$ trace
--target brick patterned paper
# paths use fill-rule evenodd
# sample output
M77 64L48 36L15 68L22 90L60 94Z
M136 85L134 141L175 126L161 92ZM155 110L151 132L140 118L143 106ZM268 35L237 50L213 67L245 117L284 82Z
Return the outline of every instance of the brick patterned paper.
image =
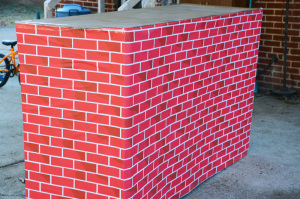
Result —
M185 195L205 180L244 157L248 151L258 50L260 38L262 10L256 10L203 18L191 19L134 28L75 29L64 27L47 26L18 23L16 27L21 68L22 95L24 130L26 184L26 198L42 199L75 198L99 199L128 198L140 199L153 198L158 199L179 198Z

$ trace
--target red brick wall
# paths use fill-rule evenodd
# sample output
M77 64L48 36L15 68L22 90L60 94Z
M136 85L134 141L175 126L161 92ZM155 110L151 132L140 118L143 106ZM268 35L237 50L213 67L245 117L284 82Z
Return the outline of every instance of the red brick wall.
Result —
M284 4L283 19L283 35L281 35L281 24L282 4L282 0L255 0L255 7L261 7L264 9L263 14L263 21L262 26L261 41L260 45L258 65L259 71L267 65L270 61L271 55L277 55L281 61L277 64L274 64L264 75L258 78L258 86L263 88L274 89L282 88L283 66L283 61L284 41L282 44L282 37L284 40L285 28L285 13L286 4ZM294 88L300 91L300 0L290 0L289 22L288 53L287 57L288 63L287 65L291 72L294 79ZM287 86L290 87L292 86L291 76L288 70L287 72Z
M62 1L57 5L58 8L63 7L64 4L79 4L86 8L90 9L93 12L98 12L98 0L61 0ZM105 0L105 12L117 11L116 10L116 0Z
M259 10L198 19L185 20L136 28L116 29L111 28L93 29L75 29L18 23L16 27L21 67L21 81L24 133L26 184L26 197L35 199L72 198L88 199L97 198L150 198L165 199L182 197L202 182L245 156L248 152L253 103L254 87L262 14Z

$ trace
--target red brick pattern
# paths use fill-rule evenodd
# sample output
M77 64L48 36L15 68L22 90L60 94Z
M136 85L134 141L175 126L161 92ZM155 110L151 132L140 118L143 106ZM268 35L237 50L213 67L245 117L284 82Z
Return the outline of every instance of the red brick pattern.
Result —
M283 70L284 60L283 56L284 48L285 22L286 8L286 4L282 5L282 1L266 0L255 0L255 7L262 7L264 10L264 14L262 24L262 29L258 63L258 68L261 69L265 68L270 61L271 60L271 56L276 55L278 56L280 60L278 64L273 64L271 68L264 73L264 75L258 78L258 86L271 89L278 89L282 88L283 78ZM287 86L290 87L294 86L294 88L300 91L300 21L300 0L290 0L288 43L287 65L290 71L291 72L287 71ZM282 22L283 29L281 32L281 20ZM282 19L280 14L284 15ZM293 76L294 82L291 81ZM291 78L290 72L293 74ZM283 8L283 13L282 12L282 6Z
M19 51L21 65L22 97L23 107L26 181L26 198L35 198L179 198L186 194L203 181L245 156L248 150L257 59L261 28L262 10L257 10L226 15L180 21L135 28L122 29L104 28L100 30L88 29L84 30L24 24L17 24L18 45L22 46Z

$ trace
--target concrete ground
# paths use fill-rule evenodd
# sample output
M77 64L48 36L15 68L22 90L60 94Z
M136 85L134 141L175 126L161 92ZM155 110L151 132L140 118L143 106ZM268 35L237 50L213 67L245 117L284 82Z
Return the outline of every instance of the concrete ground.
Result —
M201 184L183 199L249 199L296 199L300 197L300 104L288 104L284 102L267 95L255 95L250 141L250 149L248 155L243 159ZM21 199L25 198L24 184L17 179L20 177L24 178L23 147L21 103L20 86L16 77L13 77L0 91L0 109L1 113L0 122L0 199ZM15 32L14 28L0 28L0 40L5 39L13 39ZM6 52L7 48L0 45L0 52Z
M21 99L20 90L20 86L17 77L12 77L3 88L0 88L0 110L1 114L0 121L0 199L14 199L25 198L24 184L17 179L20 177L24 178L24 164L23 145L22 122ZM0 28L0 41L7 39L8 40L16 40L15 27L7 27L5 28ZM0 54L8 54L11 47L0 44Z

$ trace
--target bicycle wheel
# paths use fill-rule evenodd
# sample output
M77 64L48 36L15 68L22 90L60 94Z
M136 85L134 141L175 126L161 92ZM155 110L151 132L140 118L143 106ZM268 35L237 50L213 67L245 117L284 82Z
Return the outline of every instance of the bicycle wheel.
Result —
M0 88L4 86L8 80L9 76L10 76L10 72L4 72L0 72ZM0 64L0 70L8 69L7 70L9 71L10 69L10 64L8 59L7 58L3 60ZM0 60L5 56L2 54L0 54Z

